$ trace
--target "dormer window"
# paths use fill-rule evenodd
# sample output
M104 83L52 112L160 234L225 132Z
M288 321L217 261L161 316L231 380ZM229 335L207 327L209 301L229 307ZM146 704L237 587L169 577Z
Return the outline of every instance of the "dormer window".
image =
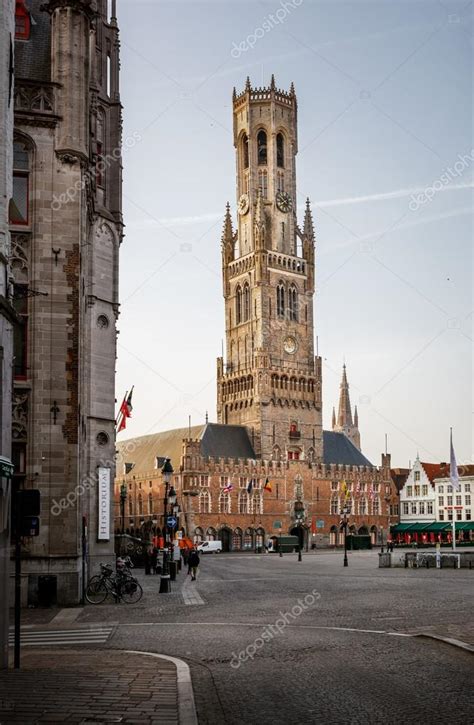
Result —
M26 41L30 39L31 22L30 14L24 3L24 0L16 0L15 15L15 40L24 40Z

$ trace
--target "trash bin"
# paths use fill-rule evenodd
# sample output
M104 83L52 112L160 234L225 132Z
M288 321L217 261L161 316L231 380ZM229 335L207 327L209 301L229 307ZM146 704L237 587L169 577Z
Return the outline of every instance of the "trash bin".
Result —
M171 581L175 581L176 580L177 570L177 562L172 560L169 564L170 579Z
M51 607L57 603L57 577L53 575L40 575L38 578L38 607Z

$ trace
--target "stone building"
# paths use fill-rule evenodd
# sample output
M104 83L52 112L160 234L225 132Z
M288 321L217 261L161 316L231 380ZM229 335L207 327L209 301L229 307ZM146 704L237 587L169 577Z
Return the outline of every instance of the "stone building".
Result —
M235 226L227 204L221 243L227 355L217 360L217 423L129 440L118 445L120 460L116 482L116 528L137 532L149 519L156 531L163 525L160 465L164 457L170 457L175 469L175 481L182 511L181 526L194 539L221 537L225 549L250 548L277 532L296 532L303 543L342 544L340 528L341 508L350 509L350 530L371 533L374 540L386 535L398 496L390 474L390 455L384 455L379 469L361 453L357 416L352 418L345 366L343 372L338 424L332 432L322 430L322 383L321 358L314 351L315 235L309 199L306 204L302 227L298 225L296 204L297 102L293 85L288 92L277 89L273 76L269 88L252 88L248 79L243 93L233 95L234 144L236 150L238 219ZM263 490L268 478L271 490Z
M13 436L14 486L41 490L40 536L28 540L24 569L30 578L30 591L35 591L35 577L45 573L57 576L59 602L76 603L81 596L83 577L113 553L113 535L110 531L110 498L114 475L114 388L118 302L118 259L122 230L121 195L121 107L119 91L119 42L114 0L21 0L16 2L15 82L14 97L13 191L10 209L11 254L15 307L23 323L16 328L12 432Z
M0 598L0 669L8 667L8 635L9 615L8 604L9 564L10 553L11 443L11 413L13 346L13 328L16 318L12 303L12 290L9 264L10 250L10 238L8 226L8 207L12 192L13 101L13 47L15 30L14 17L15 4L13 0L7 0L0 5L0 98L0 590L3 594Z

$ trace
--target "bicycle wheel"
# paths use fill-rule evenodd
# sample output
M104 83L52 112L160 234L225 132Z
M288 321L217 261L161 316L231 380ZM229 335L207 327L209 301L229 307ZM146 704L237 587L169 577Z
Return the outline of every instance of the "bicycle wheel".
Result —
M103 602L107 598L108 590L102 578L97 575L90 580L86 590L85 596L87 601L92 604L99 604Z
M141 585L133 578L128 578L120 583L119 593L122 600L126 603L137 603L142 598L143 592Z

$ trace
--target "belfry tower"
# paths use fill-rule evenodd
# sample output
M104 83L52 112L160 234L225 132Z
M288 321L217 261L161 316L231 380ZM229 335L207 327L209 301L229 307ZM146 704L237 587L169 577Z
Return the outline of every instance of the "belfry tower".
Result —
M340 393L337 420L334 407L333 409L332 422L332 429L336 432L341 432L345 434L359 450L361 449L360 440L360 433L358 427L358 416L357 405L354 409L354 419L352 416L352 412L349 394L349 387L346 370L346 366L344 363L343 368L342 379L340 385Z
M257 454L265 459L322 460L322 442L321 358L314 356L313 303L315 272L315 240L309 199L306 204L303 228L298 227L296 212L297 103L293 83L289 92L276 89L273 75L269 88L252 88L248 78L243 93L233 95L234 144L236 151L238 228L233 227L229 204L226 209L222 241L222 262L226 328L226 356L217 360L217 414L220 423L246 426Z

